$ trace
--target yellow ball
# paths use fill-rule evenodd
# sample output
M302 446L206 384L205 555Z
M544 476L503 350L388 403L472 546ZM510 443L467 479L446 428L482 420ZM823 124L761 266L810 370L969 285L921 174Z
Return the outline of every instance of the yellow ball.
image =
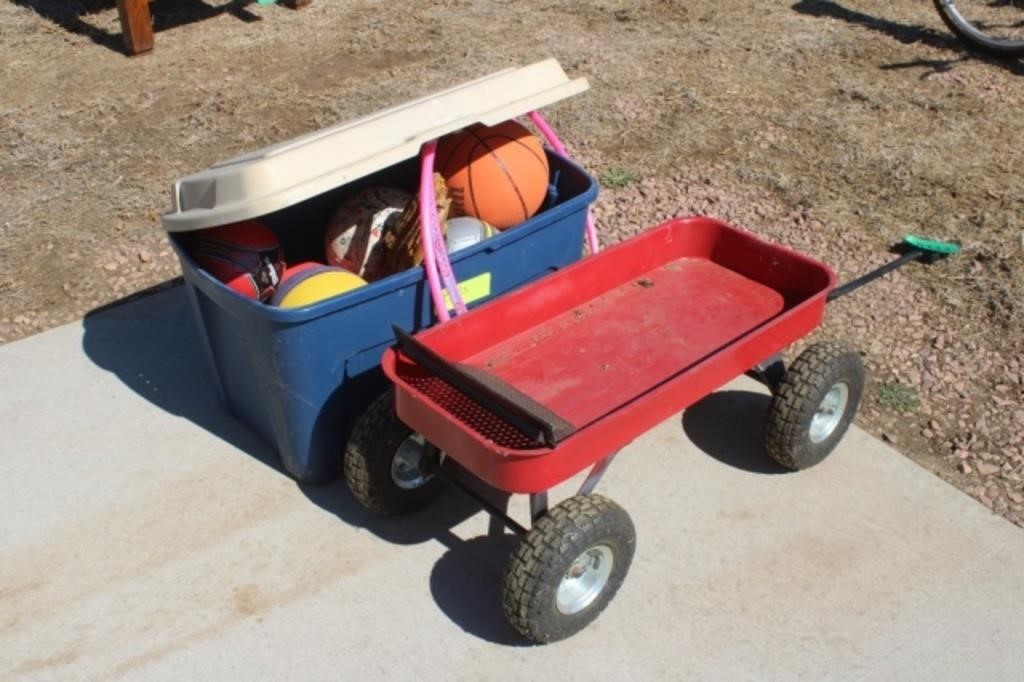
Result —
M286 272L273 302L279 307L289 309L305 307L350 291L365 285L366 281L346 269L325 266L310 268L301 268L290 278Z

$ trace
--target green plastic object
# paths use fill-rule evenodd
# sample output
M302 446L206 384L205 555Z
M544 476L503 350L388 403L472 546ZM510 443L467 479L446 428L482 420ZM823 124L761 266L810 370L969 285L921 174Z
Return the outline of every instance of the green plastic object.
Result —
M267 5L276 4L277 0L257 0L257 4L262 5Z
M936 253L952 255L958 253L961 247L956 243L929 239L915 235L908 234L904 236L904 242L913 247L925 251Z

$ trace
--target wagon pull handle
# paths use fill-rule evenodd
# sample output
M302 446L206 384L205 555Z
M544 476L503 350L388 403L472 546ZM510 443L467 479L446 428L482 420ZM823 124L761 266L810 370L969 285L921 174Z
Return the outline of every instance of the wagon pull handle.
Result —
M574 426L533 399L494 375L464 364L451 362L415 339L397 325L392 325L397 341L397 349L424 369L441 379L501 419L527 437L548 447L554 447L577 430Z
M912 261L919 260L926 264L930 264L944 257L958 253L961 247L957 243L934 240L908 234L902 242L893 247L892 251L901 254L899 258L891 261L847 283L832 290L827 297L827 301L832 301L857 289Z

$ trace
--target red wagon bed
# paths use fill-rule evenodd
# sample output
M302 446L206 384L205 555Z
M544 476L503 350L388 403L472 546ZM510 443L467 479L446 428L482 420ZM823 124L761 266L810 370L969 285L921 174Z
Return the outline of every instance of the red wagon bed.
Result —
M382 368L395 385L397 414L404 422L488 484L508 492L541 493L613 453L645 431L800 339L819 324L835 277L826 265L708 217L672 220L416 337L417 341L505 401L510 400L554 430L546 444L528 436L476 400L398 350L387 351Z

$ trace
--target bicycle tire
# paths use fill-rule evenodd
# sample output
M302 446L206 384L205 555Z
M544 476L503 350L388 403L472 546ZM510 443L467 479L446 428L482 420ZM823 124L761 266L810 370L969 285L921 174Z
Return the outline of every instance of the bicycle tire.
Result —
M1024 0L932 0L940 16L949 29L968 45L990 55L1006 58L1018 57L1024 55ZM1014 31L1014 35L1004 34L1000 31L1001 25ZM1012 18L1007 24L1005 17Z

